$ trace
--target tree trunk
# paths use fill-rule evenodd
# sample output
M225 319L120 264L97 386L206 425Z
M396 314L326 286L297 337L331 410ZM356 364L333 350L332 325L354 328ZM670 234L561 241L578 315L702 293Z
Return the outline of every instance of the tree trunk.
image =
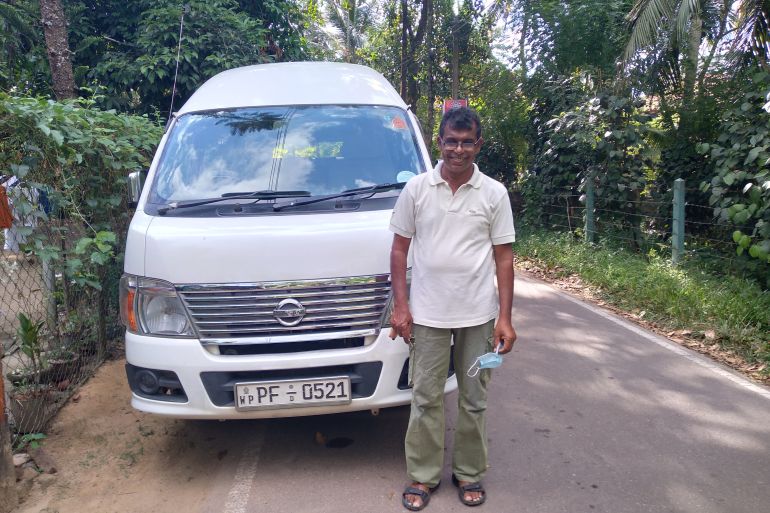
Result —
M413 111L417 112L417 105L420 96L418 86L417 77L419 70L418 54L420 48L423 44L427 30L427 22L429 13L432 9L432 0L422 0L421 10L416 32L412 36L408 38L408 50L406 60L406 97L404 97L405 102L410 105Z
M712 42L712 46L708 56L705 60L698 73L698 91L702 93L704 90L704 83L707 72L719 46L722 40L725 36L727 32L727 28L728 18L730 14L730 9L732 0L724 0L720 16L720 21L718 34Z
M76 97L72 65L70 58L71 54L68 43L67 30L67 21L60 0L40 0L41 19L43 26L55 97L60 100Z
M401 0L401 18L402 24L401 47L401 63L400 67L401 75L400 96L406 100L407 82L407 68L406 64L407 58L407 46L408 42L407 29L409 21L408 18L408 9L407 0Z
M529 26L529 2L525 0L522 4L522 14L523 18L519 44L519 58L522 71L522 80L526 82L528 72L526 54L526 41L528 36Z
M427 124L423 128L423 136L428 150L431 154L433 139L433 131L435 120L435 111L434 72L433 30L434 16L432 5L428 14L426 40L426 46L427 50L426 55L427 91L426 90L427 100Z
M105 291L107 287L106 270L102 267L97 271L99 278L99 282L102 286L100 290L95 291L97 303L97 334L98 338L97 349L97 358L100 363L105 359L108 348L107 325L106 325L108 301L107 295Z
M452 22L452 55L451 59L452 77L451 92L453 100L458 99L459 93L459 51L457 41L457 36L458 16L455 15Z
M699 52L702 30L702 18L699 10L695 10L692 18L688 36L687 55L684 63L683 94L683 99L682 106L680 110L680 129L685 135L692 129L695 106L693 101L695 97L695 88L698 71Z

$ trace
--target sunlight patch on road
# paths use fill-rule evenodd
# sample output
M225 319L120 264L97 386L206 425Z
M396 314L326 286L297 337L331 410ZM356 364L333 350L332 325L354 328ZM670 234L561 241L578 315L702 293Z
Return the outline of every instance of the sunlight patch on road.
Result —
M741 376L734 374L717 364L691 351L650 332L623 319L615 316L599 308L595 307L556 289L552 289L555 293L576 304L630 331L674 353L683 357L740 386L765 398L770 400L770 390L756 384Z

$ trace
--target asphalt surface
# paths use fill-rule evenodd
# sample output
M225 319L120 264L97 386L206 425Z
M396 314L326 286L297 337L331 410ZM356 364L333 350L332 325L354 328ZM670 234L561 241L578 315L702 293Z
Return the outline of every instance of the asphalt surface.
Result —
M600 309L581 302L537 280L517 275L513 318L520 339L492 378L488 414L490 468L484 482L489 497L485 505L470 511L537 513L639 513L654 512L701 513L757 513L770 511L770 390L753 384L728 369ZM183 513L358 513L403 511L400 494L407 483L404 466L403 441L409 410L403 407L379 412L255 421L188 421L183 423L184 445L161 447L170 457L156 468L141 467L144 482L133 511L174 511L174 503L194 490L196 506ZM446 459L441 488L433 495L426 512L467 512L450 481L452 463ZM451 448L457 395L447 396L447 444ZM168 482L169 467L189 469L189 478Z
M582 303L534 279L518 276L513 318L520 338L513 351L495 373L490 390L488 429L491 465L484 483L488 492L486 511L534 513L623 512L754 513L769 510L770 492L770 390L751 383L731 371L602 310ZM368 413L218 424L200 423L201 437L226 428L232 451L242 451L238 467L220 468L211 479L211 492L201 512L374 512L401 511L401 492L406 483L402 443L408 416L408 408L384 410L376 417ZM447 457L442 486L433 496L427 510L443 512L466 511L450 482L451 468ZM447 396L447 443L451 445L456 395Z

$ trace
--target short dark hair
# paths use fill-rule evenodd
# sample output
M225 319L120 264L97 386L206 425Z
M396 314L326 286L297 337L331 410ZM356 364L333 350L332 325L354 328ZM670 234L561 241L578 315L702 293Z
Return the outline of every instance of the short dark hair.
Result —
M457 130L472 130L475 125L476 131L476 137L480 139L482 131L480 118L475 111L467 107L457 107L450 110L443 115L439 128L439 136L443 137L445 126Z

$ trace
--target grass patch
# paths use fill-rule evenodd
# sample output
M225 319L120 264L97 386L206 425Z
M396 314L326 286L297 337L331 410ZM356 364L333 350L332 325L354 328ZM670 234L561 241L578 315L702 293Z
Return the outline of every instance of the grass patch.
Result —
M518 259L531 261L538 267L564 275L578 274L583 281L600 289L605 301L630 312L645 311L645 318L666 329L687 329L697 333L714 332L716 341L725 348L738 353L749 362L770 362L770 292L742 278L709 274L695 264L686 262L677 267L672 267L669 261L653 252L645 256L623 248L615 248L605 245L588 245L567 234L539 232L521 233L514 247Z

